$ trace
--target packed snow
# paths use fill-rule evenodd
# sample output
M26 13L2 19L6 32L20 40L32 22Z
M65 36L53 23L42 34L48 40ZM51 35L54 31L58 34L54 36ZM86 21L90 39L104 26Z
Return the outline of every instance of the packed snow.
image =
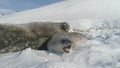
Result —
M86 41L86 43L84 43L84 47L68 54L60 55L55 54L48 51L32 50L34 49L29 48L20 52L10 53L0 55L0 68L120 68L120 19L119 21L120 15L120 0L66 0L61 2L50 5L40 8L24 11L11 15L0 18L0 23L7 23L11 24L18 23L24 23L38 21L64 21L69 23L71 28L70 31L77 32L79 32L86 35L90 40Z

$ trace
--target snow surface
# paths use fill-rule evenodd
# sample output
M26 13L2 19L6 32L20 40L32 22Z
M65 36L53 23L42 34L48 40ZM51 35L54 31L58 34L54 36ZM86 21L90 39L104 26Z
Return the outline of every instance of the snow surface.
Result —
M66 21L66 22L71 20L74 21L72 20L88 19L115 19L120 18L120 0L67 0L60 2L46 6L41 8L42 7L34 9L21 12L8 16L1 18L0 19L0 23L23 23L27 22L40 21Z
M15 11L6 9L0 9L0 16L2 14L7 15L15 13Z
M72 31L79 32L85 34L88 38L92 39L85 43L83 48L75 51L71 53L62 55L57 55L53 53L49 53L48 51L42 51L34 50L29 48L25 50L20 52L10 53L0 55L0 68L120 68L120 19L119 21L120 15L120 0L65 0L65 1L58 3L53 4L45 7L33 9L31 10L21 12L11 15L0 18L0 23L10 23L8 24L19 23L17 24L24 23L38 21L64 21L69 23L71 27L70 31Z

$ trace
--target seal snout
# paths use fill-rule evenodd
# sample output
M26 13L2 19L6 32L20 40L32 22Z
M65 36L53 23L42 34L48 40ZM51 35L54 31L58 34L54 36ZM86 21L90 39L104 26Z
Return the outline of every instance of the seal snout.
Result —
M80 48L85 45L83 45L84 43L84 42L88 40L86 36L84 34L73 32L65 32L63 33L58 33L53 36L49 42L47 46L49 51L52 51L64 54L65 53L71 53L75 50Z
M64 47L63 48L64 52L69 53L70 53L71 49L71 45L68 46Z
M71 47L71 43L70 39L66 38L63 38L61 41L61 43L65 46L63 48L64 52L69 53L70 53L71 49L72 45Z

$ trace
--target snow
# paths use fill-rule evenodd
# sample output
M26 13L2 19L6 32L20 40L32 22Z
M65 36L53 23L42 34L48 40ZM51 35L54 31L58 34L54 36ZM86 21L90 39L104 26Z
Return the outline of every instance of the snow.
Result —
M41 8L42 7L34 9L20 12L12 15L1 18L0 19L0 23L23 23L27 22L40 21L66 21L66 22L71 20L74 21L72 20L88 19L107 19L105 18L110 19L119 19L120 15L120 0L67 0L60 2L46 6ZM17 21L14 21L15 20Z
M0 9L0 14L2 17L2 14L7 15L15 13L15 11L6 9Z
M34 49L29 48L20 52L10 53L0 55L0 68L120 68L120 19L119 21L120 15L120 0L66 0L61 2L50 5L40 8L19 12L12 15L10 15L3 17L0 18L0 23L18 24L31 22L38 21L64 21L69 23L71 28L70 31L79 32L84 34L91 39L85 42L87 43L84 43L84 47L71 53L62 55L58 55L53 53L51 53L48 51L32 50Z

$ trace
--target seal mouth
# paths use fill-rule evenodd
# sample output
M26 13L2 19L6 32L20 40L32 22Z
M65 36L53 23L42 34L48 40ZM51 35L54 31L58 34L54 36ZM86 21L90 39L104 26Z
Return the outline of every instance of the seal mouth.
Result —
M71 47L71 45L68 46L64 47L63 48L64 52L69 53L70 53Z

